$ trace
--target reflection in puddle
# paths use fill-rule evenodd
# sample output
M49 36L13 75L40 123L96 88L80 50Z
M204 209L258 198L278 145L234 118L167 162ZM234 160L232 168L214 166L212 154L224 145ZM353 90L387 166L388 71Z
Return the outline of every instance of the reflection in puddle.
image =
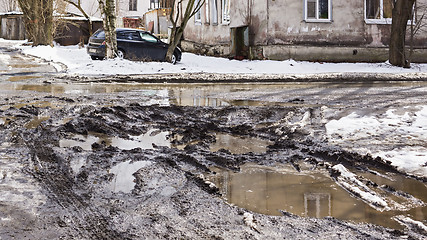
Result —
M334 182L326 171L306 171L298 172L290 168L271 168L248 164L241 167L241 171L237 173L231 171L219 169L213 169L217 174L207 176L207 179L216 185L228 202L258 213L281 216L280 209L301 216L321 218L327 216L332 216L338 219L372 223L398 229L403 228L396 222L390 219L395 215L407 215L418 221L424 221L427 216L427 207L414 207L408 211L389 211L379 212L364 202L353 197ZM387 184L397 189L411 194L422 201L427 202L427 188L425 184L414 180L396 176L393 182L382 177L370 175L370 177L382 178L381 182L374 179L377 184ZM388 198L396 200L396 196L388 194Z
M72 139L61 139L59 142L60 147L72 147L79 146L84 150L88 151L92 150L92 144L96 143L100 144L104 144L107 146L111 146L116 147L120 149L126 150L130 150L135 148L148 149L154 149L153 145L170 147L170 143L167 139L169 132L165 132L159 131L155 129L151 129L146 133L139 136L130 136L130 139L125 139L117 137L111 137L106 135L100 134L90 134L86 136L77 134L78 135L74 135Z
M267 146L273 144L273 143L269 141L256 138L252 138L248 137L245 138L234 136L228 134L224 134L216 133L216 142L211 145L210 148L211 151L215 152L221 149L227 150L234 154L243 154L251 152L256 153L263 153L267 151Z
M134 187L135 186L133 174L141 168L146 167L154 163L150 161L146 161L132 162L132 164L130 159L129 161L121 163L113 167L109 172L114 174L115 175L112 181L111 185L111 189L113 192L117 192L130 193Z
M9 77L8 81L14 82L27 80L32 79L41 78L41 76L25 75L20 75L16 76L13 76Z
M43 117L38 116L36 117L32 120L25 124L25 128L29 129L33 129L36 128L41 125L42 122L47 120L51 117L47 116L41 116Z
M77 174L79 172L80 168L81 168L85 165L86 161L87 160L83 157L79 157L77 158L73 158L72 162L70 164L73 171L73 172Z

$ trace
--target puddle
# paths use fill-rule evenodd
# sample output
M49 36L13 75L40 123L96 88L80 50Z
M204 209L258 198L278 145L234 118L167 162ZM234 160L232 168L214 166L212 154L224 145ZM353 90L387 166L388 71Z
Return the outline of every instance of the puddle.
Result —
M230 203L255 212L270 215L281 215L280 209L300 216L321 218L327 216L331 216L337 219L371 223L402 230L402 226L390 218L397 215L404 215L416 220L425 222L427 215L427 207L414 207L407 211L377 211L366 203L353 197L349 193L334 182L326 171L306 171L298 172L289 167L284 166L280 168L265 167L251 164L241 166L241 171L237 173L227 170L213 169L217 174L207 176L207 179L219 188L224 198ZM389 184L397 189L411 194L422 201L427 202L427 188L425 184L417 181L400 177L394 177L394 182L383 177L367 174L371 177L382 178L372 180L380 184ZM394 196L386 196L392 198Z
M146 161L132 162L132 164L130 159L129 161L121 163L111 168L109 172L114 174L115 175L111 183L111 189L113 192L117 192L130 193L134 187L135 185L134 179L135 179L132 174L139 170L141 168L146 167L154 163L150 161Z
M170 147L170 142L167 138L170 132L163 132L155 129L151 129L146 133L139 136L130 136L130 139L125 139L117 137L111 137L106 135L93 133L88 135L80 135L78 134L73 136L72 139L61 139L59 142L60 147L72 147L79 146L84 150L88 151L92 150L92 144L96 143L100 144L104 144L107 146L113 146L123 150L130 150L135 148L148 149L154 149L153 145Z
M26 123L24 127L28 129L32 129L36 128L41 125L42 122L47 120L51 117L47 116L38 116L34 118L32 119L34 120L32 120L27 123Z
M72 162L70 164L72 169L75 174L77 174L81 168L85 165L86 161L87 160L83 157L78 157L77 159L73 158Z
M8 81L15 82L27 80L32 79L41 78L41 76L23 75L19 75L15 76L9 77Z
M36 101L34 102L19 103L12 106L19 109L21 109L20 108L29 106L33 106L41 108L52 107L53 107L53 103L52 102L44 101Z
M222 134L216 133L216 142L211 145L210 148L211 151L215 152L221 149L227 150L234 154L243 154L251 152L256 153L265 153L267 150L267 146L273 144L273 142L256 138L244 137L240 137L234 136L227 134Z
M9 65L13 68L36 68L41 66L42 65L32 64L11 64L13 65Z

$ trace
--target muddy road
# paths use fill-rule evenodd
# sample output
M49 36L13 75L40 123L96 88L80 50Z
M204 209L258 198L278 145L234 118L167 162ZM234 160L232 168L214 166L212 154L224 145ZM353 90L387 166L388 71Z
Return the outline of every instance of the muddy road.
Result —
M388 108L413 109L426 104L427 84L423 82L379 83L215 84L153 84L132 82L124 83L112 82L80 81L61 76L43 74L47 68L54 72L47 63L37 63L40 71L31 67L31 75L10 71L11 60L2 66L0 110L0 239L423 239L427 233L425 228L427 212L426 177L400 171L384 159L351 151L351 146L332 144L326 137L325 123L353 112L382 115ZM365 141L354 148L380 148L401 144L402 139L397 138L383 146ZM408 144L422 144L413 139L407 139ZM20 74L27 77L20 79L12 78Z

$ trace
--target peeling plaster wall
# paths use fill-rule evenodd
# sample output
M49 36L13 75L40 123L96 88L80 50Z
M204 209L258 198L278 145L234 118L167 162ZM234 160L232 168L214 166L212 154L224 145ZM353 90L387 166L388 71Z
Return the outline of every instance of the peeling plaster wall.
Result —
M332 22L304 22L304 0L231 0L230 24L221 24L222 15L221 0L217 0L219 22L217 26L205 21L204 13L202 10L202 23L196 24L191 19L184 33L185 40L199 46L205 44L209 49L219 45L223 50L225 45L230 44L230 28L239 26L248 25L250 30L250 46L257 52L265 52L264 57L268 57L269 53L280 50L279 46L347 47L361 48L365 47L374 48L384 48L388 46L391 24L365 24L364 13L365 9L363 0L350 1L346 0L332 0ZM427 36L425 32L415 36L415 43L418 48L427 48ZM427 0L418 0L418 4L427 4Z

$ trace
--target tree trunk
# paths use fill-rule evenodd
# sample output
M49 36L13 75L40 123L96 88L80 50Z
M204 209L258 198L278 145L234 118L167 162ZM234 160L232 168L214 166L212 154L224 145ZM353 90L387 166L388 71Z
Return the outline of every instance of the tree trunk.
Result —
M391 35L389 47L389 62L393 65L401 67L410 67L406 57L405 50L405 44L406 30L408 23L408 21L412 15L412 11L415 0L396 0L392 13L392 18Z
M182 5L183 0L174 0L170 17L172 24L172 29L170 39L169 47L166 56L166 61L171 62L173 54L181 39L185 28L190 18L194 16L201 8L206 0L188 0L187 4L186 9L183 15L181 16L180 8ZM180 16L181 18L181 22L179 28L177 25ZM175 11L176 7L176 15L174 15Z
M19 0L18 2L20 7L23 12L28 39L33 42L33 46L44 45L52 45L53 41L53 0Z
M117 47L116 30L115 23L116 25L115 6L115 1L113 0L98 0L101 11L103 15L103 25L105 33L106 55L105 55L107 59L115 58L117 55Z

